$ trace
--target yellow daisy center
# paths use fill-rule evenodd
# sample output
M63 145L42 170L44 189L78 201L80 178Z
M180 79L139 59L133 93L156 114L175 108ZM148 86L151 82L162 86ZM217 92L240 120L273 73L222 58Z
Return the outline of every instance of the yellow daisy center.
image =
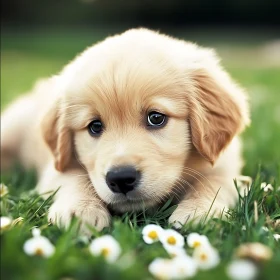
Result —
M181 267L179 268L179 272L183 274L185 271L185 269Z
M175 245L176 244L176 240L174 236L171 236L167 238L167 243L171 245Z
M202 261L206 261L208 258L208 256L204 253L203 252L200 256L200 257Z
M36 248L35 252L33 253L38 256L43 256L44 254L44 250L43 252L42 248Z
M194 248L196 248L200 246L202 244L198 241L195 241L193 245Z
M110 251L108 248L103 248L101 251L101 255L103 255L105 257L109 255Z
M155 239L159 238L158 237L158 235L156 231L150 231L148 235L148 237L149 237L154 240Z

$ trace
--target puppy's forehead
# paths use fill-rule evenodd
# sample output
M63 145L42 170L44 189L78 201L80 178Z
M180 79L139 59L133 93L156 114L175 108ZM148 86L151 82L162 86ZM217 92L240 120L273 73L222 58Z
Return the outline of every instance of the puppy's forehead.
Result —
M106 75L94 78L88 82L82 91L78 91L71 95L70 100L71 105L80 104L96 114L104 115L109 113L121 115L120 113L132 114L150 110L171 111L175 111L179 114L179 107L182 107L186 102L184 88L172 80L168 82L164 77L161 78L155 77L154 80L152 75L145 77L140 73L139 73L138 77L133 77L130 79L122 74L110 76Z
M153 58L149 56L142 55L137 59L134 55L135 61L130 56L122 60L116 59L108 59L107 63L103 63L99 70L89 71L73 80L67 94L67 104L71 109L71 115L80 114L79 119L89 120L95 117L118 118L139 118L139 115L150 110L158 110L170 115L174 114L177 117L185 117L187 108L186 99L186 91L189 86L188 80L186 76L175 68L165 60L158 57Z

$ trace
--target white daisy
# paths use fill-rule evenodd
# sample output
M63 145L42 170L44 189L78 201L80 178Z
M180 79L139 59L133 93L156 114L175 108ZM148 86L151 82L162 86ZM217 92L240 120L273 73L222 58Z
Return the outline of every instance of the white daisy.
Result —
M11 218L4 216L3 215L0 219L0 227L1 231L4 230L8 229L11 225L13 220Z
M257 268L253 262L246 260L236 260L232 262L231 262L227 268L226 272L227 272L228 277L233 280L251 280L255 279L258 273L258 269Z
M187 256L186 251L183 249L185 248L173 246L171 245L163 244L164 249L167 251L167 252L172 258L177 257L182 257Z
M280 239L280 234L273 234L274 239L277 241L279 241Z
M177 275L177 270L175 266L173 261L169 259L157 258L151 262L148 268L150 273L156 278L162 280L175 279Z
M193 248L197 248L201 246L206 246L210 245L208 238L204 235L201 235L197 233L192 233L187 236L187 243L189 247Z
M263 189L264 192L273 191L274 189L271 184L266 184L268 183L265 182L261 183L261 184L260 188Z
M143 239L147 244L151 244L159 240L160 235L161 235L164 230L159 226L158 225L150 224L145 226L142 231Z
M188 256L183 256L185 257L180 257L172 259L170 259L156 258L149 266L149 270L152 275L158 279L164 280L173 279L181 279L194 276L196 273L197 269L197 265L195 261L190 257Z
M173 259L173 263L176 271L176 273L175 277L180 279L189 277L193 277L196 274L197 270L197 263L190 257L186 255L182 257L177 257Z
M170 246L183 247L184 245L184 238L181 234L176 231L172 229L166 229L168 230L164 230L159 237L159 239L163 245Z
M35 228L32 231L33 237L28 240L24 243L23 249L26 254L31 256L35 256L49 257L53 255L55 251L55 248L48 238L41 236L41 233L39 229Z
M89 249L92 255L97 256L98 256L102 255L105 259L107 262L111 263L115 262L121 253L121 248L119 244L112 236L108 235L104 235L104 236L94 239L91 243L89 247Z
M219 264L220 260L220 258L217 250L209 245L207 246L201 246L194 249L193 256L194 260L196 261L199 268L203 270L207 270L215 267Z
M8 188L5 184L1 183L0 186L0 197L4 197L7 193L8 195L9 190L8 192Z

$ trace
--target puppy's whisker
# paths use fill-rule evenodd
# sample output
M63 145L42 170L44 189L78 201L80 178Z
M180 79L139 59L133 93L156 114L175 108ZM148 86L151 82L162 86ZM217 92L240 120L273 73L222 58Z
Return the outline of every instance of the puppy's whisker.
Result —
M192 184L185 179L182 179L181 182L188 185L197 195L198 193L198 192L193 185L194 184ZM203 186L204 188L204 185Z
M169 176L169 177L164 176L165 178L163 179L171 180L169 179L174 179L176 180L175 184L172 188L172 189L167 191L167 194L173 193L172 194L179 200L183 198L178 196L180 195L173 190L180 190L178 191L184 194L186 193L186 185L188 185L192 190L198 194L198 193L194 186L189 182L185 179L181 178L174 178ZM195 177L196 180L197 178L191 174L189 174L190 176ZM204 184L201 182L200 182L204 188L205 188Z
M205 176L200 172L194 169L184 166L185 167L177 166L178 168L182 168L181 174L182 173L183 175L187 175L191 176L197 180L203 185L204 185L201 180L200 180L192 174L188 173L190 172L195 173L193 174L197 175L208 182L211 187L212 187L212 184L206 176Z
M199 179L194 175L188 172L184 171L183 170L183 174L186 175L187 175L193 178L199 182L202 186L204 188L206 188L205 184ZM184 180L186 178L181 178L181 180ZM198 175L197 173L196 175Z
M181 187L180 192L181 190L181 189L186 190L185 185L186 187L186 184L195 192L197 193L197 191L191 183L186 180L182 179L178 179L177 184L176 183L175 188ZM185 196L185 193L184 194Z
M186 168L185 166L183 171L185 170L191 172L192 172L199 176L207 181L208 181L208 182L212 188L212 184L210 180L204 175L200 172L191 168L187 167Z
M159 196L157 192L153 191L150 191L152 192L142 194L144 200L144 198L145 198L149 200L156 200L157 203L159 203L163 201L164 199L165 194L161 194L161 196ZM154 186L152 184L151 186L150 184L149 189L152 190Z
M209 181L210 184L210 182L207 177L200 172L192 168L188 167L184 166L186 167L183 167L183 170L187 170L197 174L198 175L205 179Z
M179 182L177 182L177 184L171 189L170 193L173 194L178 201L181 199L180 194L177 193L178 188L180 193L183 188L184 190L184 186ZM169 195L170 197L170 194Z

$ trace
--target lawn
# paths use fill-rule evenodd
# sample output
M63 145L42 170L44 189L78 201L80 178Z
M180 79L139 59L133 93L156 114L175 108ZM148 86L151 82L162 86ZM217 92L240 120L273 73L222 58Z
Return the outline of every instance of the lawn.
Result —
M221 261L216 268L205 271L199 271L193 279L227 279L226 268L235 257L235 250L241 244L249 242L259 242L269 247L273 254L270 260L258 264L259 274L258 279L275 279L280 266L280 242L273 239L273 234L280 233L280 191L276 189L280 184L280 150L279 146L280 132L280 65L279 54L274 53L273 34L245 34L209 31L186 32L181 30L174 33L178 36L195 41L204 45L215 47L222 58L223 64L231 74L249 93L252 117L252 124L243 135L245 164L243 174L253 177L253 184L249 193L245 198L240 198L238 205L229 211L227 220L213 219L206 223L185 225L180 233L186 237L191 231L206 235L214 247L218 249ZM77 234L78 221L74 221L70 229L63 231L54 226L49 226L47 220L47 211L50 205L50 200L44 201L32 190L36 183L36 174L32 171L25 172L18 166L8 174L2 174L2 182L8 186L9 193L1 198L1 216L8 216L14 219L22 217L23 221L1 232L1 277L12 280L23 279L33 280L58 279L153 279L148 270L149 263L157 257L169 257L159 242L148 246L143 240L141 232L145 224L156 223L168 229L167 219L173 209L167 206L150 215L130 213L113 219L112 227L100 233L93 231L95 238L109 232L120 244L122 251L120 258L113 264L107 264L102 257L93 257L88 250L88 242L84 237ZM31 88L36 79L56 73L70 60L87 46L109 35L105 30L57 30L34 30L26 32L22 30L3 30L1 36L1 110L17 96ZM43 235L50 239L56 248L55 254L49 259L27 256L23 250L23 243L31 237L31 229L34 225L40 227ZM274 191L264 192L260 187L263 181L273 184ZM264 225L269 231L263 230ZM241 230L244 225L247 230Z

